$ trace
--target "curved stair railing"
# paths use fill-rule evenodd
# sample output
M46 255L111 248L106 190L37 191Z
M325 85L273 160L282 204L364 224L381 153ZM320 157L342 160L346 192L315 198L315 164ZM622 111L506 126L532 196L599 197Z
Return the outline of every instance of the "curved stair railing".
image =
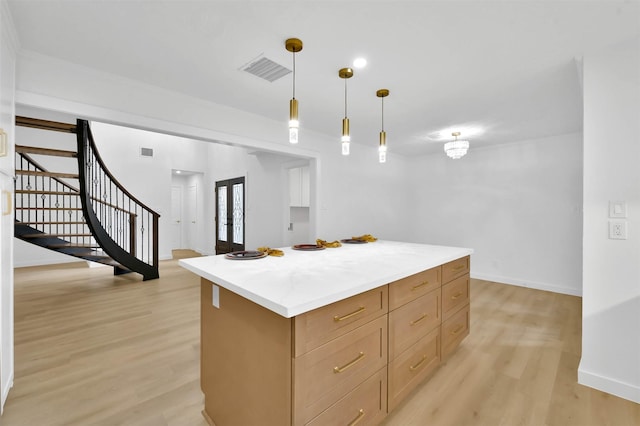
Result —
M83 215L79 190L62 179L77 179L77 175L66 173L54 173L47 170L26 153L17 152L16 159L15 202L16 236L35 244L67 254L100 262L109 257L100 249L86 225ZM69 156L76 154L69 152Z
M79 196L84 217L95 239L105 252L117 262L129 269L143 275L144 280L158 278L158 225L159 215L132 195L114 178L105 165L96 148L88 122L79 119L76 126L77 142L77 155L80 187Z

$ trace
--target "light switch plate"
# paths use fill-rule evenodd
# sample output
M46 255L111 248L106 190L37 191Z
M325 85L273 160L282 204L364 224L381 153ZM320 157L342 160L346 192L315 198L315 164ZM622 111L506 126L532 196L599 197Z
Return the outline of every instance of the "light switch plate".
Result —
M609 218L627 218L627 203L624 201L609 201Z

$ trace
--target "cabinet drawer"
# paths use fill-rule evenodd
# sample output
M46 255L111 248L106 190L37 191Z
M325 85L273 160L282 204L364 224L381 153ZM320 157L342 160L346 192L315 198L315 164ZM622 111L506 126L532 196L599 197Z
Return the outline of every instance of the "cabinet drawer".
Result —
M391 283L389 286L389 309L393 310L441 286L441 266L438 267L427 270Z
M295 400L294 405L296 424L301 424L313 418L355 388L367 378L387 364L387 315L384 315L299 357L294 359Z
M312 426L343 425L378 425L386 415L387 409L387 369L383 368L360 385L355 389L306 425Z
M443 359L454 350L469 333L470 329L470 306L468 304L452 317L444 322L442 325L442 334L441 338L442 342L442 352L441 357Z
M462 275L469 273L470 269L470 258L471 257L468 256L452 261L442 265L442 282L446 283Z
M307 352L376 318L388 312L388 286L383 286L366 292L314 310L295 317L294 323L295 333L295 347L294 356L299 356Z
M413 346L389 363L389 411L391 411L398 403L430 374L440 364L440 329L437 328L421 339Z
M443 320L446 320L453 315L463 306L469 303L469 275L465 275L454 280L446 284L442 287L442 310Z
M440 287L428 293L389 313L389 359L392 360L435 328L440 326L441 320L440 300L441 292Z

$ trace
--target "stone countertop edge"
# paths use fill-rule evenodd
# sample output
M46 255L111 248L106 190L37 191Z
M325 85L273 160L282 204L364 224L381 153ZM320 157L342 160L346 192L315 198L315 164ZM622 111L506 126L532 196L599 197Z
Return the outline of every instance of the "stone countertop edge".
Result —
M379 240L373 243L361 244L345 244L341 247L308 252L295 250L289 247L281 248L286 254L282 257L268 256L262 259L244 260L229 260L222 255L208 256L179 260L179 265L187 270L282 316L288 318L319 308L471 254L474 249Z

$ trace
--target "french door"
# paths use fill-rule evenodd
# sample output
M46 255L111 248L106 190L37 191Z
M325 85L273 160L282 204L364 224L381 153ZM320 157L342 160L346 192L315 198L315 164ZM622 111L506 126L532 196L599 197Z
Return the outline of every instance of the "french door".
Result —
M244 250L245 232L244 211L245 177L235 178L216 182L215 190L216 192L216 254L222 254L231 252Z

